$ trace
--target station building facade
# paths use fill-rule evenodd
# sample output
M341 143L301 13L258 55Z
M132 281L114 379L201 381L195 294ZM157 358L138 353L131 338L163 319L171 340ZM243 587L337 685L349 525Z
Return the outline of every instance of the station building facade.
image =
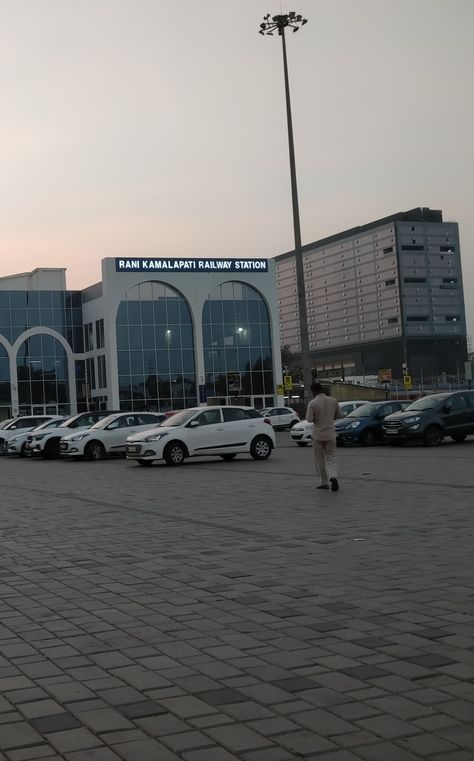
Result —
M107 258L102 261L102 281L82 290L67 290L65 269L46 269L0 278L0 419L19 414L69 414L90 409L133 410L158 410L181 409L203 403L242 404L261 407L274 404L281 377L279 330L274 261L265 259L197 259Z

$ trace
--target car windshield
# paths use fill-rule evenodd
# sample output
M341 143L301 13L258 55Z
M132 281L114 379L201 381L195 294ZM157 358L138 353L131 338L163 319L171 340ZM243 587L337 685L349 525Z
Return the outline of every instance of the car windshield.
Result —
M361 406L351 412L346 418L354 418L371 417L376 409L375 405L369 403Z
M192 409L184 410L163 421L160 427L174 427L183 425L195 415L198 409L194 408Z
M119 415L110 415L106 417L101 419L95 423L91 426L89 426L93 429L102 429L104 428L116 419L120 417Z
M432 396L417 400L405 408L405 411L421 411L435 408L439 405L441 401L445 401L446 397Z

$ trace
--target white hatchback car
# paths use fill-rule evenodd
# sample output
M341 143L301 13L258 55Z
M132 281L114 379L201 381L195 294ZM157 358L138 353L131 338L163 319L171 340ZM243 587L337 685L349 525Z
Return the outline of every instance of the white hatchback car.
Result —
M29 429L23 431L10 439L8 442L7 455L17 455L21 457L27 456L29 452L29 445L28 438L44 431L48 431L57 428L66 418L63 416L54 416L49 420L42 423L30 431Z
M8 443L10 439L21 433L26 433L37 427L38 425L51 419L52 415L39 415L35 416L22 416L13 419L2 428L0 432L0 454L6 454L8 449Z
M263 417L269 418L272 425L275 429L291 429L295 424L300 422L300 416L292 409L288 407L270 407L259 410Z
M291 439L299 446L303 447L312 442L312 423L307 422L306 420L302 420L291 428ZM345 417L355 409L367 403L367 400L350 400L352 401L339 402L339 406L341 410L343 417Z
M275 434L269 419L263 417L254 408L231 406L215 406L206 408L198 407L185 410L169 418L157 429L127 437L126 457L145 466L156 460L164 460L170 466L180 466L187 457L216 455L227 461L234 459L239 453L248 453L256 460L266 460L275 446Z
M167 419L165 413L131 412L124 412L110 415L96 423L90 428L61 437L60 450L61 455L72 458L81 457L91 460L98 460L107 455L125 455L126 440L129 435L159 426L163 421Z

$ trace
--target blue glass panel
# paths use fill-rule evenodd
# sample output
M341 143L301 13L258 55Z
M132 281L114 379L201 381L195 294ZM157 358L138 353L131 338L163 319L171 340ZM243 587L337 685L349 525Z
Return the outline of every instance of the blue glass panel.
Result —
M211 321L211 313L210 304L208 300L205 301L203 308L203 314L202 319L203 325L208 325Z
M128 301L128 317L129 325L140 325L141 321L140 308L140 302L136 301Z
M168 351L156 351L157 363L157 369L159 374L167 374L170 372L169 367L169 355Z
M8 291L0 291L0 310L5 309L9 310L10 308L10 292Z
M211 337L211 347L213 348L218 347L222 347L224 344L224 327L222 322L216 324L212 324L211 329L212 330Z
M131 373L130 366L130 356L128 351L117 351L118 363L118 371L119 375L127 375Z
M141 351L131 351L130 354L131 370L132 374L139 374L143 375L144 370L143 363L143 355Z
M26 308L13 308L11 311L11 322L12 326L24 327L22 329L26 329L28 325Z
M260 316L258 302L256 301L247 301L248 321L249 323L256 322L260 322Z
M170 373L183 373L182 355L181 350L172 350L169 352L170 362Z
M168 299L167 306L167 319L169 324L175 324L179 323L179 305L177 300L172 299Z
M183 349L182 353L183 365L183 372L187 374L193 373L194 369L194 351L187 349Z
M28 308L39 308L40 304L39 293L38 291L28 291L26 300L27 302Z
M146 325L142 327L142 336L143 346L144 350L153 350L154 352L155 346L155 329L153 325Z
M151 373L155 373L157 369L156 364L156 355L155 351L144 351L143 353L144 365L144 369L147 374Z
M236 371L238 368L238 358L236 349L231 349L225 348L225 356L226 366L228 371Z
M141 323L144 325L154 325L154 310L152 301L147 301L145 302L141 302Z
M247 301L236 301L235 304L235 319L238 324L246 324L248 319L247 312Z
M222 303L219 301L210 301L211 317L211 324L220 324L223 320Z
M40 327L40 312L39 308L32 307L34 308L29 308L27 313L28 327Z
M20 404L31 404L31 389L29 381L18 381L18 395Z
M127 376L119 376L118 380L119 382L119 395L120 399L131 399L131 381L130 376L126 375Z
M155 324L160 325L160 324L165 325L167 321L166 302L162 299L154 302Z
M9 381L10 379L9 361L8 358L2 357L0 359L0 381Z
M10 304L13 309L17 308L26 309L27 302L26 299L26 291L10 291Z
M117 350L124 350L129 348L128 327L124 325L120 325L122 326L117 326Z
M52 309L52 291L39 291L39 304L40 308Z
M182 299L180 299L179 304L179 310L180 320L182 324L192 323L191 316L189 308L187 303Z
M54 309L64 309L65 301L64 296L64 292L60 291L52 291L52 305Z
M127 302L121 301L117 311L116 325L119 326L128 325Z
M129 344L131 349L142 349L142 331L140 325L129 325Z
M193 337L193 331L191 325L181 325L181 343L182 347L188 349L193 348L194 344Z
M223 321L229 323L235 323L236 319L235 302L226 301L222 303L223 315Z
M251 373L251 377L252 393L255 395L259 394L263 394L264 390L264 377L262 372L255 371Z
M10 313L10 309L8 308L0 308L0 331L2 331L4 327L9 327L11 324Z

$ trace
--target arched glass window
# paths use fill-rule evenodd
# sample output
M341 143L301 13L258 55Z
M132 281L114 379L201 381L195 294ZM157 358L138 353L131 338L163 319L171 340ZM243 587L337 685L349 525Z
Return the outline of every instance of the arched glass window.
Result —
M48 405L68 405L70 401L69 397L68 364L66 351L60 342L54 337L43 334L38 334L26 339L19 347L17 355L17 371L19 403L20 407Z
M207 397L238 396L258 396L274 394L273 365L272 358L270 320L268 309L264 300L257 290L246 284L239 282L228 282L219 286L210 293L203 307L203 334Z
M11 406L11 391L10 378L9 359L7 351L4 346L0 343L0 406Z
M139 284L130 290L119 306L116 323L120 408L124 410L159 410L182 409L197 405L193 330L190 310L184 298L170 286L153 281Z

